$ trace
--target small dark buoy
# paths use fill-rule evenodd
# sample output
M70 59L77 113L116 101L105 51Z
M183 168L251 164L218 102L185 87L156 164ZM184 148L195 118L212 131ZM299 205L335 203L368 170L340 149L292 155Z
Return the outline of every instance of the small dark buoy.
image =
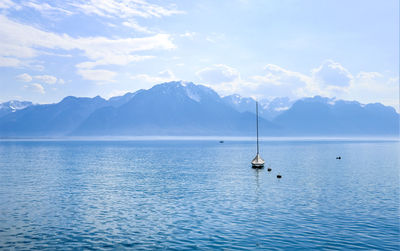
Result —
M278 179L282 178L282 177L279 173L277 176Z
M221 140L220 142L219 140L219 143L223 143L225 142Z
M339 156L335 158L338 159L340 160L342 158Z
M273 169L270 168L268 168L267 171L269 172Z

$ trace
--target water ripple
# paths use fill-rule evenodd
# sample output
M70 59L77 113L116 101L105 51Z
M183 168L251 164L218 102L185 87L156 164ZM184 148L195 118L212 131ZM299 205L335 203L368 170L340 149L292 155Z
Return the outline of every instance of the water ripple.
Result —
M297 249L366 249L399 250L399 142L262 142L262 155L273 169L272 173L252 170L248 163L254 154L253 145L248 142L227 142L220 144L211 141L157 142L0 142L0 249L87 249L200 250L223 249L234 250L263 249L274 250ZM339 152L342 157L340 162L334 158ZM276 173L284 174L281 180L276 179Z

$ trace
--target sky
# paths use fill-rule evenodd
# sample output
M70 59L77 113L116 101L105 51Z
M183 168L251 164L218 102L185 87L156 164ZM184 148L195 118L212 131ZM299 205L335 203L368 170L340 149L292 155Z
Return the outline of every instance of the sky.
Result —
M143 0L57 0L53 1L15 0L0 0L0 102L17 99L43 103L59 102L65 96L93 97L98 95L107 98L142 89L147 89L159 83L175 80L181 80L209 86L223 96L233 94L270 99L277 97L288 97L293 100L318 95L368 103L378 102L398 108L399 102L399 0L229 0L180 0L176 1L162 0L157 1Z

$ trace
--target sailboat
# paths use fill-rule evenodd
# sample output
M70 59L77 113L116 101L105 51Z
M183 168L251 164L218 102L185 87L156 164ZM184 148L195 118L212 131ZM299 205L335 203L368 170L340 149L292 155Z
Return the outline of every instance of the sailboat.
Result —
M264 167L264 164L265 162L261 157L259 153L259 140L258 123L258 103L256 100L256 119L257 137L257 153L255 157L252 161L251 164L252 164L252 168L256 168L260 169Z

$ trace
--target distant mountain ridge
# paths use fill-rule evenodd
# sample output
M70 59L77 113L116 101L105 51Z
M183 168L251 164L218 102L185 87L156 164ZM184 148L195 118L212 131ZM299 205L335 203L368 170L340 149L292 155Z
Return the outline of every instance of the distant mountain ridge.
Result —
M211 89L207 87L184 82L169 82L171 83L157 85L148 90L139 93L126 103L118 107L105 107L96 111L87 118L77 129L72 132L73 135L155 135L159 134L164 135L217 135L221 134L230 135L235 135L241 132L247 135L251 134L254 127L254 117L249 113L241 113L225 104L217 93ZM275 127L271 122L263 120L261 123L263 127L273 128Z
M347 135L372 135L376 134L381 135L399 135L399 115L393 107L389 107L378 103L363 105L356 101L351 101L335 100L318 96L311 98L306 98L296 101L291 108L276 117L273 121L285 128L286 134L293 135L330 135L334 136Z
M175 81L156 85L147 90L141 90L106 100L98 96L93 98L79 98L70 96L55 104L33 105L29 102L20 104L27 106L22 109L15 109L0 117L0 137L47 137L80 136L171 135L194 135L253 136L255 129L255 100L234 95L221 97L213 90L207 87L187 82ZM336 100L317 96L312 98L308 98L292 101L287 98L280 98L260 101L260 132L262 136L396 136L399 132L399 115L392 107L388 107L378 103L363 105L355 101Z
M23 137L27 136L31 137L50 136L63 136L67 134L75 128L95 110L107 104L106 100L98 96L94 98L79 98L71 96L68 96L58 103L54 104L38 105L30 106L26 108L4 116L5 117L0 118L0 136L17 137Z
M271 120L291 107L291 106L295 101L291 100L285 96L280 98L276 98L271 100L263 99L259 101L259 115L265 119ZM243 97L237 94L233 94L235 95L231 95L223 97L224 102L240 112L248 112L255 113L255 102L256 102L253 98L247 97Z
M11 101L0 103L0 117L1 117L8 114L25 108L33 105L33 103L28 101L23 101L11 100Z

